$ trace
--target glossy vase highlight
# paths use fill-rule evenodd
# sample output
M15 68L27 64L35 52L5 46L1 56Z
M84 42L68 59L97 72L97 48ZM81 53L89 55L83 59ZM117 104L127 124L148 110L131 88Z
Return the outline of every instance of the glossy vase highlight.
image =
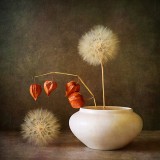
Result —
M83 143L88 147L93 149L106 150L111 150L118 149L123 147L129 143L141 132L143 124L142 120L139 115L136 114L131 108L127 107L110 106L106 106L106 108L104 111L102 106L97 106L95 109L95 106L87 106L89 107L79 108L81 109L70 117L69 124L70 128L74 135Z

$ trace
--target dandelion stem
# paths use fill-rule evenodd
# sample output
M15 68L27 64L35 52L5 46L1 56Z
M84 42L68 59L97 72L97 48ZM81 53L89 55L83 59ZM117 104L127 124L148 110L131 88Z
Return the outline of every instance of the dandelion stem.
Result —
M96 107L96 103L95 96L94 95L88 87L81 78L77 75L68 73L60 72L50 72L43 74L34 76L34 78L36 78L48 75L55 74L64 75L77 77L81 82L87 90L91 95L93 99L95 107Z
M102 79L102 87L103 101L103 110L105 107L105 97L104 84L104 72L103 63L101 61L101 65Z

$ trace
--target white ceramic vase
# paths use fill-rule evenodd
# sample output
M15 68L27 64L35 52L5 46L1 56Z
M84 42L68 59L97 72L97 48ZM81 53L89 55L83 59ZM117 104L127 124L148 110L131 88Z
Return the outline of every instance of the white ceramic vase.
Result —
M113 150L118 149L123 147L129 143L141 132L143 124L142 120L139 115L136 114L131 108L127 107L110 106L106 106L107 110L106 108L104 111L102 106L97 106L97 108L94 107L96 106L87 106L89 107L80 108L80 110L72 115L70 118L69 123L70 128L74 135L89 148L103 150Z

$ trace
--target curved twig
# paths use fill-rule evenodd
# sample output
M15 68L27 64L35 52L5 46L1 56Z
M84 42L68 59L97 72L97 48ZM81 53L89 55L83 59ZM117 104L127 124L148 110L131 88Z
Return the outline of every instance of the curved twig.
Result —
M65 75L69 76L73 76L78 78L87 90L91 95L93 99L94 103L95 107L96 106L96 102L95 97L94 95L88 87L80 77L80 76L73 74L61 72L50 72L43 74L34 76L34 78L36 78L48 75L53 74Z

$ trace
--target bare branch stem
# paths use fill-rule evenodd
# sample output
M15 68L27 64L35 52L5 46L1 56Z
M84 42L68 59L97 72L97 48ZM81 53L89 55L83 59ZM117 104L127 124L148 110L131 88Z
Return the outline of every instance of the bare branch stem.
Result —
M77 75L68 73L60 72L50 72L43 74L34 76L34 78L36 78L48 75L55 74L64 75L76 77L78 78L87 90L91 95L93 99L94 103L95 107L96 106L96 102L95 97L94 95L88 87L81 78Z

